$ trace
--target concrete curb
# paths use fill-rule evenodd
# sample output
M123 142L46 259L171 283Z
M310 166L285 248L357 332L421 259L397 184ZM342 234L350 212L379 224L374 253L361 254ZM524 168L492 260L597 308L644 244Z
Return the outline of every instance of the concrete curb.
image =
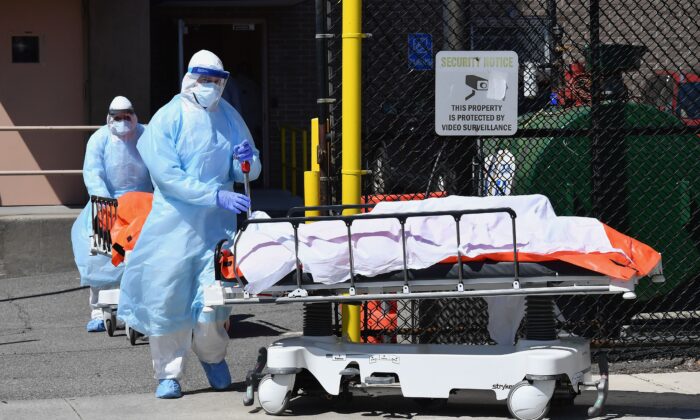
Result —
M0 216L0 278L30 276L75 270L75 265L72 253L70 234L71 227L78 214L78 210L62 214L37 214Z

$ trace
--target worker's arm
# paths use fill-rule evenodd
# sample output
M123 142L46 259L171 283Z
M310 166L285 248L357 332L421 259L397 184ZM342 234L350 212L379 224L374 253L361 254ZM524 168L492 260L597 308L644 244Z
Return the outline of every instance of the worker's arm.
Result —
M147 127L137 146L140 154L150 172L153 182L163 195L189 204L212 207L216 205L216 194L220 185L213 185L202 182L185 172L181 161L176 149L176 141L180 131L181 121L179 96L175 101L158 111Z
M109 129L105 126L96 131L90 138L87 145L84 162L83 171L84 182L89 194L102 197L107 197L112 198L106 182L106 174L104 162L104 154L107 141L109 141Z

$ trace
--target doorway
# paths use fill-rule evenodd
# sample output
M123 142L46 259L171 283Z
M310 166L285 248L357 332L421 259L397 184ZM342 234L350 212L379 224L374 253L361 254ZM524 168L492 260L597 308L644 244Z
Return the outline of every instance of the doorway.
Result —
M178 36L180 80L186 71L189 58L196 52L202 49L210 50L221 59L225 69L231 73L222 97L240 113L249 129L264 163L269 155L270 148L267 121L267 74L266 31L265 24L263 20L229 21L185 20L180 19L178 23ZM269 165L263 165L262 182L265 188L269 188Z

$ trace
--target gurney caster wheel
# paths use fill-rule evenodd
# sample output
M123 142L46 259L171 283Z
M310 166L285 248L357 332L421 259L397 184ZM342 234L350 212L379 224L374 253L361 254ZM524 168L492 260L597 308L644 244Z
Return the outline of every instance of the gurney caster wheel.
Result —
M296 375L292 374L278 375L266 375L260 382L258 386L258 398L260 404L267 414L272 415L281 415L286 409L289 403Z
M127 336L131 345L134 346L136 345L137 337L138 339L137 332L130 327L127 327Z
M113 337L115 329L115 325L110 318L106 318L108 319L104 319L105 328L107 333L109 337Z
M508 410L513 417L519 420L539 420L545 417L549 411L551 399L556 381L532 381L524 380L514 385L511 389L508 396L507 401Z

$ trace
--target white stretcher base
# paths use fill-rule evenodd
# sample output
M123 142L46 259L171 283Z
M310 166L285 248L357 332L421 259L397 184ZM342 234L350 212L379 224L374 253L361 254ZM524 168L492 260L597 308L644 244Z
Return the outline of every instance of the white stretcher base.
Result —
M514 346L498 345L471 346L438 344L362 344L345 342L335 337L316 337L304 336L278 340L267 349L267 370L271 377L260 383L258 392L261 405L269 412L286 405L282 399L294 388L294 378L302 369L309 370L329 395L338 395L345 390L355 394L374 396L396 394L411 398L447 399L456 390L487 390L493 392L497 400L507 400L510 410L523 411L517 418L530 418L532 413L544 412L554 392L557 381L568 380L574 393L591 381L589 341L574 337L545 342L521 340ZM350 371L360 378L347 389L342 389L343 376ZM523 390L511 393L517 383ZM518 384L526 379L530 384ZM395 374L398 380L390 379Z

